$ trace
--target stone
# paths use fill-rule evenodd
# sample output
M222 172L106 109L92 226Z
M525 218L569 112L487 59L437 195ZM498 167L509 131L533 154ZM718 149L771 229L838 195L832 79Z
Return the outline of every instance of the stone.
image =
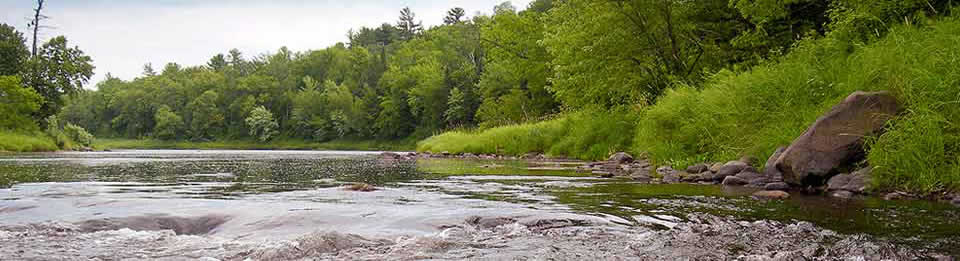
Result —
M857 171L851 174L842 174L836 175L830 178L827 183L827 191L844 190L856 193L863 193L866 189L870 181L870 173L872 172L872 168L868 167Z
M752 197L756 199L764 199L768 200L773 199L786 199L790 197L790 194L784 191L776 190L765 190L763 191L758 191L752 194Z
M787 190L790 188L788 184L784 182L772 182L774 183L769 183L764 186L764 189L767 190Z
M614 175L613 173L608 171L595 170L591 173L599 177L604 178L610 178L614 177Z
M777 169L776 164L777 159L781 156L783 152L786 148L784 147L779 147L768 159L765 164L762 174L771 180L776 182L783 181L783 177L781 172Z
M782 153L775 163L776 168L782 172L786 182L795 185L816 185L823 184L829 174L837 168L855 161L863 156L863 137L879 133L885 125L887 121L896 115L901 108L896 98L887 92L855 92L818 119Z
M844 190L838 190L830 193L830 195L831 197L847 199L848 199L854 196L853 192L848 191Z
M679 183L680 181L680 177L677 171L668 166L663 166L665 167L661 167L656 170L658 174L662 175L662 182L670 184L675 183Z
M763 177L763 175L752 170L746 170L734 175L737 177L747 181L751 181L764 178Z
M730 161L718 169L715 173L715 178L719 179L723 179L729 176L735 175L741 172L749 166L745 163L740 161Z
M694 165L690 166L685 170L689 173L694 174L699 174L704 172L709 171L710 168L711 167L704 163Z
M508 217L487 217L473 216L467 218L466 222L469 224L488 229L508 224L515 223L516 219Z
M743 179L736 176L729 176L725 177L722 183L725 186L741 186L745 185L749 183L748 181Z
M381 154L381 158L388 159L398 159L402 158L402 156L396 153L390 152L385 152Z
M629 176L633 181L647 182L651 181L651 178L649 173L647 172L643 172L639 173L635 172Z
M616 153L615 153L609 157L608 161L618 163L616 164L621 164L632 163L634 160L633 156L625 152L618 152Z
M951 205L952 204L955 206L960 207L960 195L955 195L951 201Z
M701 175L699 174L694 174L684 173L687 175L681 175L682 178L681 179L682 182L691 183L701 180Z

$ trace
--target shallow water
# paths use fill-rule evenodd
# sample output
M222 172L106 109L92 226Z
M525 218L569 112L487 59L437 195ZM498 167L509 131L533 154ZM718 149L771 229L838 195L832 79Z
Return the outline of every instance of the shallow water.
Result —
M253 259L561 259L726 259L865 258L910 259L960 254L960 209L946 204L921 201L884 201L876 199L832 200L817 196L794 195L790 200L765 202L748 199L751 190L699 185L652 185L577 175L572 169L578 163L439 159L383 160L374 152L304 151L136 151L0 155L0 184L11 184L0 192L0 256L16 259L184 259L207 258L234 260ZM356 181L373 184L380 189L368 193L345 189Z

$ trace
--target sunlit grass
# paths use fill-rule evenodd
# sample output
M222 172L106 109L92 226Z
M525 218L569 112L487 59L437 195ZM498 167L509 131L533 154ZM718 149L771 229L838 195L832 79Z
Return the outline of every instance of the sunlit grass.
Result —
M4 131L0 131L0 151L17 152L31 152L52 151L56 151L58 148L52 139L46 135L38 132L32 134Z

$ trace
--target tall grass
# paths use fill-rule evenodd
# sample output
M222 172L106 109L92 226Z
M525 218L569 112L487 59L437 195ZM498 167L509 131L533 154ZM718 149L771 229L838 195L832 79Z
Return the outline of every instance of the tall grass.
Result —
M24 133L0 130L0 151L17 152L31 152L52 151L56 151L58 148L53 139L42 133Z
M636 114L628 108L609 111L591 109L568 113L554 119L541 122L511 125L476 131L452 131L428 138L418 143L417 151L461 153L494 153L504 155L520 155L530 152L541 152L551 156L559 156L591 160L604 158L612 152L628 149L635 127Z
M743 74L719 73L702 90L686 87L670 91L653 106L642 112L632 150L648 152L658 162L681 166L696 162L728 160L745 154L766 158L779 146L787 145L819 116L854 91L889 91L899 99L906 109L889 127L884 135L871 139L867 161L875 167L875 185L880 190L903 189L921 193L960 189L960 126L960 20L948 18L925 27L897 26L883 40L867 46L857 46L841 40L829 38L805 41L791 54L776 63L758 66Z

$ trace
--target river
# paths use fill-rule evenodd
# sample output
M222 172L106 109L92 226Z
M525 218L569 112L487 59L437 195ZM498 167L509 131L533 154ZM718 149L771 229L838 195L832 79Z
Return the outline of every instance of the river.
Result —
M579 162L549 161L439 159L396 160L383 158L378 152L304 151L130 150L110 152L73 152L0 155L0 212L0 260L305 260L539 260L901 260L946 258L960 255L960 208L933 201L888 201L867 197L842 200L798 194L783 201L758 201L750 198L751 190L710 185L659 185L585 176L572 170ZM377 190L365 192L348 189L355 183L372 184Z

